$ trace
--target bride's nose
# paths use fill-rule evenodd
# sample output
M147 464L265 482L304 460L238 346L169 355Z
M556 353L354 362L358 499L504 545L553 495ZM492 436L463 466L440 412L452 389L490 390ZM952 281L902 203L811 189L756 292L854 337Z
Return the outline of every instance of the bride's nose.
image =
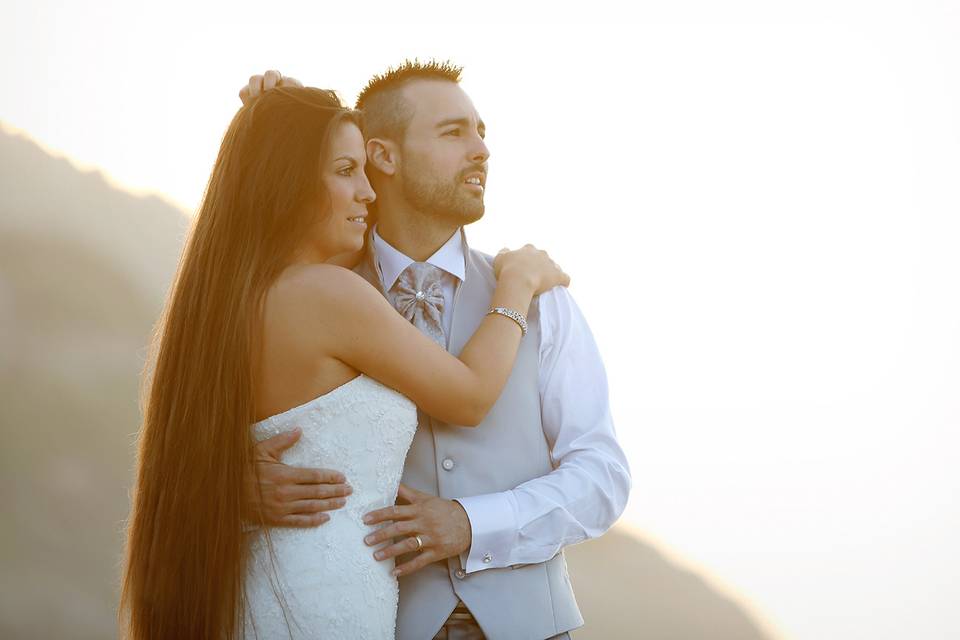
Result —
M365 175L363 175L360 187L357 191L355 195L356 200L365 204L368 204L372 202L376 199L376 195Z

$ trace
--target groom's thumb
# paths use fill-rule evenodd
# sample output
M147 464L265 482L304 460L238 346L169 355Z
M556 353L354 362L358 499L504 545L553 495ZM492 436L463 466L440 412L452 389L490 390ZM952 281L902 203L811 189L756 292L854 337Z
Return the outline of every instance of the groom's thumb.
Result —
M298 441L302 434L300 427L293 430L281 433L261 442L257 446L258 452L262 455L278 461L282 453Z

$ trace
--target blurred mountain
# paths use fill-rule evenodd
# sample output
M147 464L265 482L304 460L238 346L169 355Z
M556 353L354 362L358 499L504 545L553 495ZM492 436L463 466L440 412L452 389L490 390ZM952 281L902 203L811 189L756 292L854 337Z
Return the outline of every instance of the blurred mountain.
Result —
M679 565L626 527L615 527L601 538L569 547L566 552L570 575L586 624L582 629L572 634L576 640L636 639L641 640L772 640L736 602L707 583L702 577Z
M0 536L0 638L103 638L115 636L114 615L123 524L131 475L133 444L139 421L138 397L139 377L151 331L176 265L187 220L185 214L155 197L137 197L110 186L100 173L81 171L65 159L53 157L30 141L0 128L0 330L0 500L6 506Z
M0 128L0 348L0 500L6 507L0 534L0 638L108 638L116 635L114 620L135 435L139 424L138 387L150 334L175 268L188 219L181 211L155 197L137 197L110 185L99 173L82 171L65 159L53 157L31 141ZM615 529L601 539L569 549L570 572L588 626L574 634L578 640L620 638L750 640L766 638L736 604L695 575L671 563L652 546L624 530Z

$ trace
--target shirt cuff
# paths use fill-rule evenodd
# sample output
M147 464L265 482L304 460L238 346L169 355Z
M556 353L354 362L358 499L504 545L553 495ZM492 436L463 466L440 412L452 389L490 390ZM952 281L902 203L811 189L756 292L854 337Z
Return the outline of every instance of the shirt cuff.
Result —
M510 566L510 556L517 538L516 511L515 499L511 491L455 499L465 510L471 525L472 535L470 550L460 555L461 565L468 574L487 569Z

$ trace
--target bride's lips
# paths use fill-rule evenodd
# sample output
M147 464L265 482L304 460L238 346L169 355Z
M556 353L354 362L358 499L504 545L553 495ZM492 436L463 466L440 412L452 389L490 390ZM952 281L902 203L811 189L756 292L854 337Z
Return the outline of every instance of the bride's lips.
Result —
M366 216L369 214L363 213L353 217L347 218L348 221L359 226L366 226Z

